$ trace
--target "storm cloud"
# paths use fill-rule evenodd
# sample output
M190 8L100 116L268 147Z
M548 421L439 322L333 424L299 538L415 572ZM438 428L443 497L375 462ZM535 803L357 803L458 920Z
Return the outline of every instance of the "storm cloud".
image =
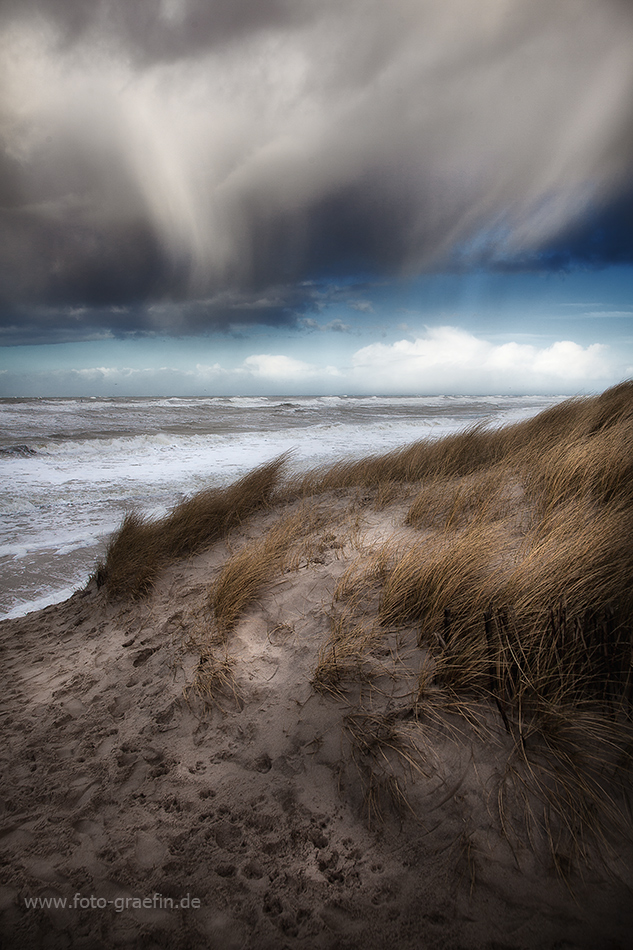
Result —
M328 0L108 0L5 0L0 17L0 139L0 295L5 342L89 338L100 333L191 333L254 324L291 325L319 307L317 287L347 276L393 278L470 267L545 269L633 262L627 212L633 205L633 8L617 0Z

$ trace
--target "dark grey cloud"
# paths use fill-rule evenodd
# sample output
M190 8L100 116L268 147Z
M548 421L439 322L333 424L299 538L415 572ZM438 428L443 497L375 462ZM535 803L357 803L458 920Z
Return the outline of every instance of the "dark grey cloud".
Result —
M42 17L53 22L56 28L56 41L62 51L79 44L92 42L111 43L141 64L183 58L230 43L262 30L296 25L309 18L316 7L305 0L132 0L24 0L4 0L0 21L25 20Z
M109 227L96 227L81 220L57 220L0 211L0 255L4 264L0 278L0 290L5 300L5 309L9 303L40 304L44 301L52 305L88 305L96 307L111 304L126 304L140 301L161 293L174 269L147 221L112 222Z
M389 278L452 267L557 268L633 262L629 215L633 180L633 7L618 0L391 0L97 0L5 0L0 15L0 140L0 318L8 338L40 339L58 333L193 332L261 323L288 325L320 304L316 286L352 276Z
M303 329L310 332L310 331L342 333L351 333L353 328L338 318L323 324L311 317L303 317L298 321L298 325Z
M474 263L500 271L520 272L533 271L568 272L577 268L600 269L611 266L633 265L633 187L629 184L629 189L606 201L590 204L582 216L569 222L548 240L533 248L518 251L514 247L508 255L502 244L491 252L490 246L479 247L472 252L467 263L469 267ZM465 262L457 256L456 269L464 268Z
M301 327L310 319L300 315L318 311L320 302L313 290L291 286L267 288L263 293L248 294L242 291L223 291L212 298L174 301L164 299L150 303L135 301L117 305L96 303L69 305L22 304L4 307L0 327L0 346L20 345L26 342L43 344L102 339L117 339L168 335L182 337L213 332L237 336L248 326ZM337 325L332 329L343 329Z
M633 187L602 206L591 208L581 220L573 222L537 253L536 262L539 267L559 267L565 269L579 265L600 267L633 263Z

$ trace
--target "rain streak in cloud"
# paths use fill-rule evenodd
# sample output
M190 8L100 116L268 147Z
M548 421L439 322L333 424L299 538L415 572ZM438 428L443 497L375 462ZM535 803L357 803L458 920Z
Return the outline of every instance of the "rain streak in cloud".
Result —
M598 265L632 260L625 210L630 207L633 81L632 9L618 0L530 0L428 0L420 2L194 2L46 2L5 2L2 15L1 200L2 312L7 342L90 339L101 333L192 333L248 325L291 326L319 310L318 282L356 273L400 277L436 270L561 268L577 261ZM355 311L371 318L371 302L351 301Z

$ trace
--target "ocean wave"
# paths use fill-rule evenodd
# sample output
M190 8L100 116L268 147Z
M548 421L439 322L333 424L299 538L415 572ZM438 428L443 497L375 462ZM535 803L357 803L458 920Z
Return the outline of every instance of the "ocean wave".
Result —
M15 457L25 458L36 455L37 451L26 444L18 444L4 447L0 447L0 457L16 458Z
M8 606L0 609L0 620L11 619L24 616L32 612L38 611L54 604L63 602L69 598L86 583L87 578L81 578L76 584L42 590L36 595L25 600L15 596L11 598Z

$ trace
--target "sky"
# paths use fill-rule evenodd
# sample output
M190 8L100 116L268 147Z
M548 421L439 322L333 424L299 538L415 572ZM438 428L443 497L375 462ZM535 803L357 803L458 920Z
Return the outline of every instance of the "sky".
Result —
M633 375L633 4L626 0L93 0L3 0L0 16L0 396L520 393L594 393Z

